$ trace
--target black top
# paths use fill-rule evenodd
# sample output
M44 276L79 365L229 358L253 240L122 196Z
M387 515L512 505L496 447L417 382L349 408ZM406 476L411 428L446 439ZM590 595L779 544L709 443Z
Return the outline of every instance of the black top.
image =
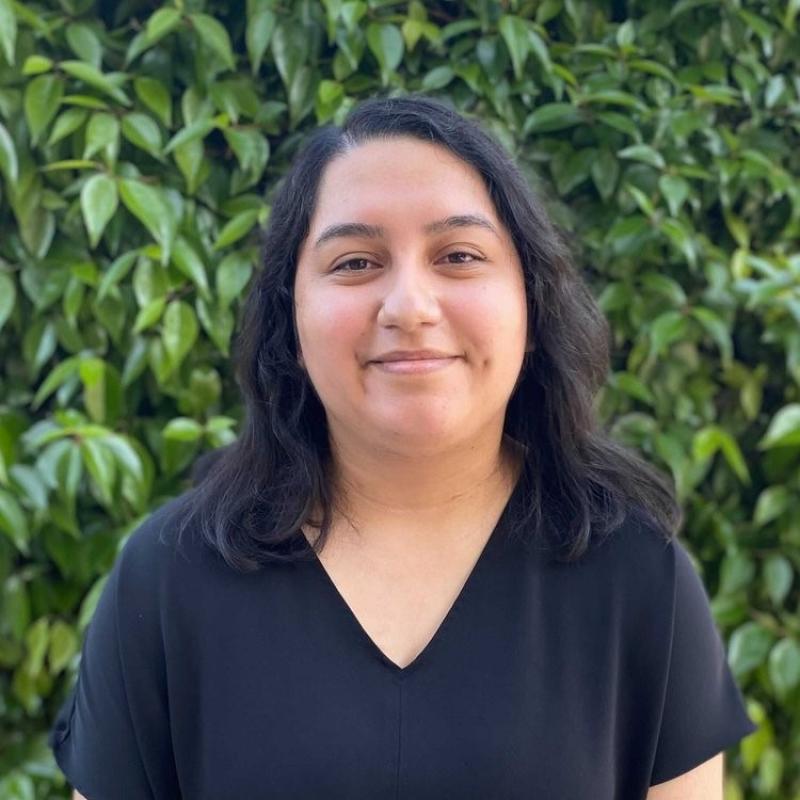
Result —
M657 530L634 515L576 564L558 564L504 535L519 484L463 588L431 642L413 662L402 669L385 657L358 623L319 560L272 565L248 576L236 572L189 532L174 548L176 504L173 500L151 515L128 539L104 587L84 643L77 683L59 713L49 739L58 763L70 781L87 799L228 800L319 798L357 800L443 799L644 800L649 787L688 771L757 729L746 713L710 611L707 595L681 541L667 542Z

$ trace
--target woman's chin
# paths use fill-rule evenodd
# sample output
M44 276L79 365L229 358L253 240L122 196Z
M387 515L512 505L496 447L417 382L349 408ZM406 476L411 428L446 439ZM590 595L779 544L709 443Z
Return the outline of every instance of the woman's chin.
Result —
M399 419L394 418L375 421L373 430L376 442L380 439L395 450L400 449L419 455L440 450L448 445L463 440L466 431L463 420L420 413Z

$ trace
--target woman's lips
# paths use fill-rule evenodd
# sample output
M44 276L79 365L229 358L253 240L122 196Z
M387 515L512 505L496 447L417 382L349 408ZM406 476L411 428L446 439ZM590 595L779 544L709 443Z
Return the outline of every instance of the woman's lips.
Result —
M458 360L458 356L451 357L384 361L377 361L371 362L371 365L387 373L400 374L422 374L437 371L445 368Z

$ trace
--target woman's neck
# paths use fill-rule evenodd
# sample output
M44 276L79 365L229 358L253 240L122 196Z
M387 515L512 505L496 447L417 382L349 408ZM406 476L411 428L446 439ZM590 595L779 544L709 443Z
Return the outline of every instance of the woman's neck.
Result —
M484 517L493 518L509 497L518 478L522 463L522 447L507 436L493 446L473 446L469 449L416 460L386 457L386 453L372 458L351 452L345 447L333 447L335 455L330 473L336 499L334 528L347 527L352 533L367 532L374 545L376 538L396 539L400 536L409 543L430 539L430 531L466 531L473 526L486 527Z

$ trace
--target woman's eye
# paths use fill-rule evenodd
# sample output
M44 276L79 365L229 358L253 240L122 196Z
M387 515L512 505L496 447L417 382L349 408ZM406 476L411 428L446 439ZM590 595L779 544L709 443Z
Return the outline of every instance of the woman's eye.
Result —
M454 256L465 256L469 257L473 261L480 261L484 260L484 259L471 253L463 251L456 251L446 255L445 258L450 258ZM460 264L464 264L473 263L470 261L466 261L460 260L452 263Z
M358 264L368 264L372 262L365 258L353 258L341 263L334 267L332 271L337 272L337 271L352 272L361 272L366 270L352 267L351 265Z
M368 267L361 268L361 265L368 265L372 263L369 259L361 257L359 258L352 258L337 265L333 268L332 272L346 272L355 273L367 271ZM465 251L454 251L444 256L445 259L451 259L454 257L466 257L471 260L464 260L461 258L455 261L449 261L449 263L457 265L461 264L466 265L474 262L486 260L481 257Z

